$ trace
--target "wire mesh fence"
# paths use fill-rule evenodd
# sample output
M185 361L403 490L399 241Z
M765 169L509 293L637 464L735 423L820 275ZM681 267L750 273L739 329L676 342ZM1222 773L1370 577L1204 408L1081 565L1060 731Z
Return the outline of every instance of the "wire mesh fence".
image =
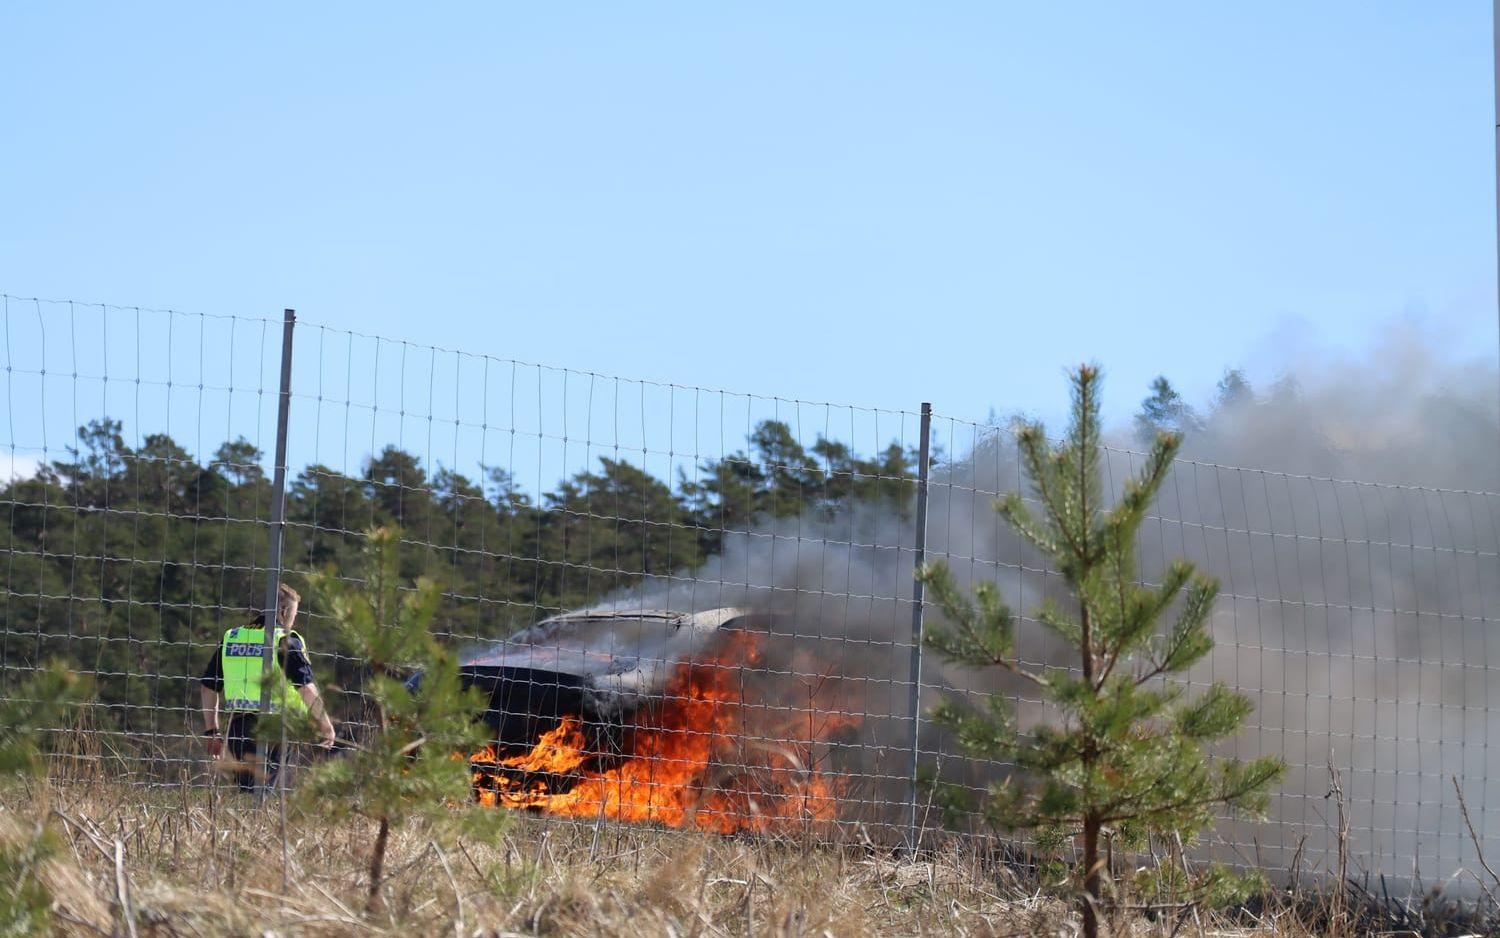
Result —
M489 694L495 744L473 757L477 798L548 815L712 830L788 832L823 840L898 842L917 829L988 838L976 818L940 819L911 780L912 760L977 793L1008 769L968 758L922 715L943 698L1011 697L1023 726L1044 713L1022 686L926 658L913 685L914 569L919 550L947 562L964 582L994 581L1021 613L1063 593L1058 575L1008 531L992 506L996 494L1025 488L1011 431L950 417L921 414L655 383L424 346L301 321L294 329L282 578L306 594L300 626L318 684L347 735L364 733L366 669L305 585L314 572L358 580L357 551L373 526L399 527L404 577L432 576L442 584L441 637L463 651L467 676ZM56 658L95 679L95 701L56 739L62 771L102 771L148 784L219 784L199 739L203 683L227 629L249 622L266 593L282 321L5 297L6 417L11 470L0 503L9 520L0 665L7 694L27 671ZM1335 843L1328 767L1341 771L1356 862L1389 875L1446 875L1500 844L1500 783L1491 743L1489 654L1500 548L1493 495L1312 477L1178 460L1139 545L1148 581L1179 555L1221 579L1213 654L1187 678L1194 686L1222 680L1254 698L1252 725L1226 748L1243 755L1282 754L1293 768L1264 822L1224 820L1200 850L1238 864L1277 871L1326 869ZM1019 652L1028 663L1068 667L1065 651L1023 624ZM1116 490L1141 457L1117 447L1105 465ZM1459 787L1472 813L1473 839L1459 811Z

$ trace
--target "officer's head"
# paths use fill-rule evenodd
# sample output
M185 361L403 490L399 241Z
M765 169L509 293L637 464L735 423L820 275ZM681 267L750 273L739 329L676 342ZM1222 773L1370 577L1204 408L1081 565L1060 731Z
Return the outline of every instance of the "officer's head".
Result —
M285 583L279 584L277 619L279 624L282 628L289 629L293 628L300 603L300 595L291 587Z
M284 582L279 585L278 599L277 620L279 627L286 629L292 629L300 606L300 593ZM265 617L259 602L252 604L253 620L262 623Z

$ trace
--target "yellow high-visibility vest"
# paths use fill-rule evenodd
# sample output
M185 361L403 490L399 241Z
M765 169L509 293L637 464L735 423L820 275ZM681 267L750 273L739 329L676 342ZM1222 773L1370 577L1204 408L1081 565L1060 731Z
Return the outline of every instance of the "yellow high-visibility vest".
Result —
M260 708L263 668L264 631L262 627L241 626L225 631L221 647L223 691L227 710L239 712L258 712ZM273 653L271 674L272 692L269 699L272 713L286 707L293 713L305 714L309 712L306 703L287 679L281 666L278 653ZM278 652L281 641L288 635L302 639L295 631L286 631L277 626L274 637ZM306 653L305 641L302 649Z

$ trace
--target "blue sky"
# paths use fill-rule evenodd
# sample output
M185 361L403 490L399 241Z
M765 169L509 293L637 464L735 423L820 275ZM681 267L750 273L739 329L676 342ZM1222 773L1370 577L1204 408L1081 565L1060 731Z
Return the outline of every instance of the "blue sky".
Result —
M1206 397L1225 366L1243 364L1269 376L1288 342L1357 351L1394 318L1419 318L1460 356L1493 356L1496 345L1492 90L1489 3L1459 0L1437 4L729 4L499 5L109 5L10 3L0 10L0 292L260 317L294 305L307 320L421 343L679 383L908 410L929 399L944 413L981 419L989 409L1059 415L1066 365L1097 358L1110 372L1108 414L1126 419L1155 373L1166 372L1193 398Z

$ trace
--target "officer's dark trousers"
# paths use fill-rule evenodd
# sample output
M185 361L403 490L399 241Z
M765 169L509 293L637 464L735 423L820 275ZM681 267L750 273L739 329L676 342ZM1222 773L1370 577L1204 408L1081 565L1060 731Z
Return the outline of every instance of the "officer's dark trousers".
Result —
M239 712L230 717L225 734L228 750L235 760L245 764L235 774L235 781L242 791L253 793L257 786L257 778L260 768L256 757L258 749L255 737L258 714ZM279 745L273 745L268 748L268 755L266 767L265 787L269 790L274 788L281 769L281 754Z

